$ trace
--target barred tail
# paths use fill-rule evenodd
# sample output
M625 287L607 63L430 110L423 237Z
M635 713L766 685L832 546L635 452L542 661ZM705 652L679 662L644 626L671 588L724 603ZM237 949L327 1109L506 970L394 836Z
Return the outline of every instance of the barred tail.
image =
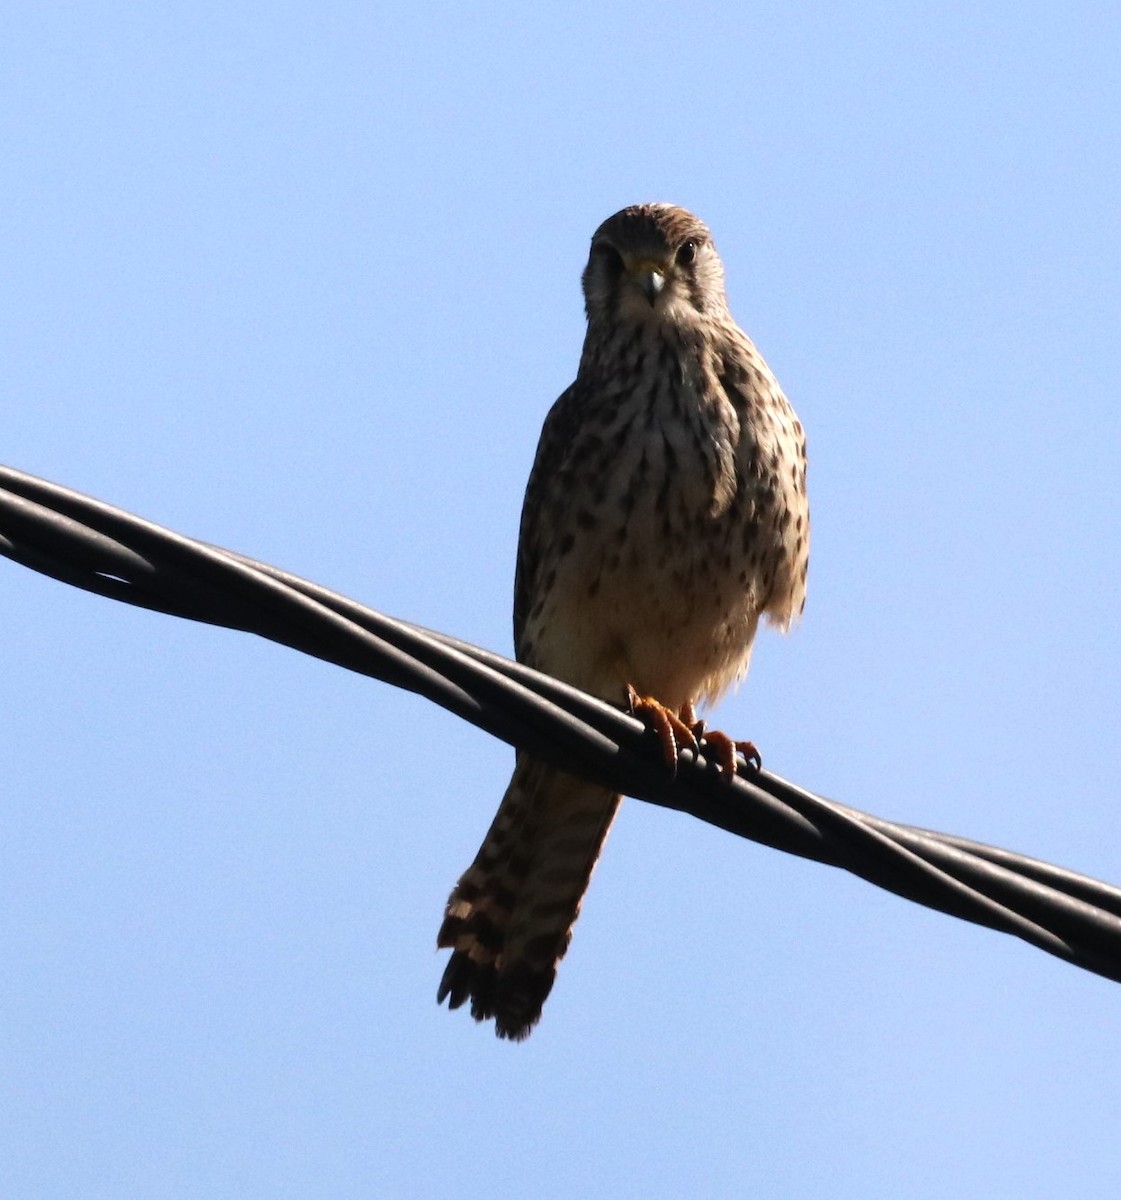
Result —
M453 949L436 996L454 1010L470 999L472 1016L478 1021L494 1018L497 1036L517 1040L526 1038L538 1020L555 978L557 965L566 952L588 883L621 798L614 793L521 755L496 817L474 861L451 894L437 941L438 947Z

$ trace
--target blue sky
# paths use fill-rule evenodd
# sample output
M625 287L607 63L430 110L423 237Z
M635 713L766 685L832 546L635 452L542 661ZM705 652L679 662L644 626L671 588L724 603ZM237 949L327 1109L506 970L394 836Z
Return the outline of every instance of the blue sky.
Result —
M726 263L732 308L770 361L809 430L814 537L806 620L791 637L762 636L748 684L718 710L719 725L756 740L776 772L883 816L984 839L1121 883L1118 588L1121 279L1121 16L1111 4L606 5L108 4L11 8L0 41L0 461L78 488L192 535L271 561L390 612L506 652L519 503L545 410L574 374L583 330L578 280L592 229L624 203L667 198L707 219ZM520 1047L437 1007L434 937L448 890L474 853L507 781L511 752L421 701L254 638L127 609L0 563L2 804L0 814L0 1193L24 1197L830 1196L885 1197L1112 1195L1121 1187L1121 991L1012 940L916 907L839 872L782 856L637 801L624 805L540 1028Z

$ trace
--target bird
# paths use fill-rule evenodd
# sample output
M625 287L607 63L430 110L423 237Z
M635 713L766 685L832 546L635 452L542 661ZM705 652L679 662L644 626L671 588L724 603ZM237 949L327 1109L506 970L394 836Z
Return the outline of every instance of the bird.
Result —
M746 674L761 618L785 630L801 616L805 601L810 532L804 430L768 365L729 312L722 263L707 225L687 210L664 202L628 206L605 220L594 233L582 282L588 326L576 377L546 416L524 499L515 571L514 635L517 660L635 713L657 733L669 762L679 747L706 735L724 774L734 773L736 747L757 760L755 748L703 730L695 706L714 702ZM539 1021L621 796L519 751L510 782L479 852L450 895L436 941L451 952L436 997L454 1010L468 1002L475 1021L493 1020L497 1037L522 1042Z

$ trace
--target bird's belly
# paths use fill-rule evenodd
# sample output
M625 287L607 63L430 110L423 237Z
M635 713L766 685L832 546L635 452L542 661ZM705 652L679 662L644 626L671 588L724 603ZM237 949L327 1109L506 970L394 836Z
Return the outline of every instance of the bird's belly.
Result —
M757 571L744 554L733 553L734 538L705 539L705 549L685 541L631 537L614 553L609 543L582 546L559 572L537 642L540 668L613 702L619 702L628 684L674 709L690 701L714 699L746 672L759 614Z
M640 430L631 430L604 473L595 503L575 503L554 523L543 556L546 562L541 608L530 617L527 641L533 646L532 665L610 701L620 702L628 685L670 707L714 699L745 675L759 618L764 611L781 623L789 620L790 575L796 564L791 529L805 503L797 484L796 454L771 427L756 422L750 438L734 438L734 416L705 406L697 396L693 425L669 410Z

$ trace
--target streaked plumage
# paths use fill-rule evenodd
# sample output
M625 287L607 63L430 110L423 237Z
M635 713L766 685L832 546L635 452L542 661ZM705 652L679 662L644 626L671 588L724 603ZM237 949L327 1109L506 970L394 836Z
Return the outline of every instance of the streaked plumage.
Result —
M728 313L722 268L705 224L679 207L649 203L623 209L597 229L583 280L589 326L576 380L556 403L546 419L523 506L515 587L515 648L519 660L612 702L624 704L628 686L675 711L699 701L712 702L746 673L760 616L786 628L804 606L809 533L803 429L761 356ZM620 797L520 754L507 793L475 861L452 893L437 944L453 949L438 995L455 1008L469 999L476 1020L494 1018L499 1037L525 1038L539 1017Z

